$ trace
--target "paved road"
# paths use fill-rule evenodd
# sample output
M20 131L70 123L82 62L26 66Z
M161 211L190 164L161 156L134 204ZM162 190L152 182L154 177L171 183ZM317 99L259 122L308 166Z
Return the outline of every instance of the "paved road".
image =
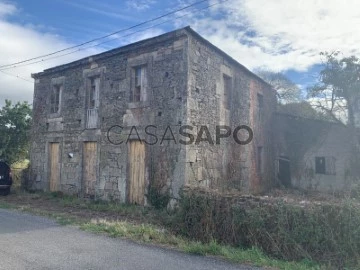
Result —
M169 269L173 270L182 269L190 270L195 269L204 270L219 269L230 270L234 269L253 270L257 268L232 264L216 259L190 255L170 250L144 245L137 244L129 241L84 232L75 228L57 225L54 221L45 218L17 212L0 209L0 269L12 270L33 269L105 269L152 270Z

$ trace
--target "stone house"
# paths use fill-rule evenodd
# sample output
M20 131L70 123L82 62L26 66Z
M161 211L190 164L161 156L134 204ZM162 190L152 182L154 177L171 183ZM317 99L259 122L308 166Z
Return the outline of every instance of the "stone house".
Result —
M32 75L35 80L31 156L31 184L34 189L62 192L99 199L142 204L151 204L150 194L167 194L176 199L182 186L199 186L217 189L234 189L249 193L259 192L274 184L274 154L272 134L273 113L276 107L275 91L266 83L243 66L191 29L187 27L40 72Z
M359 180L360 173L359 162L359 153L356 133L350 132L348 127L338 123L320 120L311 119L295 116L285 114L277 113L274 118L274 130L276 134L275 145L277 159L276 168L277 176L280 183L284 186L304 190L310 190L325 193L339 193L348 192L356 186Z

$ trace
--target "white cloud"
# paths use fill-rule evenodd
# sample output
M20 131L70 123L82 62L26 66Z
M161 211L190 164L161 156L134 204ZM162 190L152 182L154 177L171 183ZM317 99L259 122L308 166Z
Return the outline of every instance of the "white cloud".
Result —
M15 5L8 3L4 2L0 2L0 18L5 16L8 15L15 13L17 9Z
M0 0L0 33L4 33L0 41L0 66L39 56L69 47L75 44L67 42L63 37L47 32L43 32L47 30L27 24L23 25L8 21L9 16L14 15L18 12L15 6L11 4L5 4ZM5 99L9 99L15 101L27 101L32 102L33 92L33 84L15 77L19 76L32 82L31 73L35 73L40 72L47 68L70 62L78 59L104 51L104 48L109 49L132 42L160 34L163 32L158 29L151 29L144 31L112 42L110 47L101 47L89 48L76 53L42 62L31 65L21 64L16 68L9 69L3 71L14 76L7 75L0 71L0 107L4 104ZM59 54L65 54L69 51L67 51Z
M57 50L65 48L72 45L59 36L53 34L41 32L30 25L21 25L9 21L8 17L16 13L17 9L13 4L0 2L0 33L2 33L2 37L0 40L0 66L45 54ZM41 63L16 68L3 71L14 76L7 75L0 71L0 106L4 104L5 99L9 99L15 101L27 101L32 102L33 90L33 84L15 77L20 76L32 82L31 73L39 72L47 68L74 60L99 51L94 49L83 51L75 54Z
M142 10L146 10L150 8L150 6L157 2L154 0L130 0L126 2L126 6L127 4L128 8L135 9L140 11Z
M339 0L316 0L312 1L302 0L297 1L279 0L270 1L266 0L232 0L212 7L210 13L203 15L196 13L186 22L217 46L251 69L263 68L275 71L282 71L290 69L305 71L311 66L320 62L319 52L326 51L340 50L346 55L360 52L360 33L357 28L360 23L360 11L357 0L350 0L345 3Z
M202 14L195 11L192 16L184 17L176 22L175 26L191 25L195 30L250 69L264 69L278 72L290 69L301 71L306 71L313 65L320 62L319 52L326 51L340 50L345 54L360 54L360 33L357 28L360 23L360 11L356 0L348 0L345 4L339 0L300 0L296 2L283 0L268 1L264 0L232 0L214 6ZM15 23L8 18L20 11L10 2L0 1L0 33L4 33L0 41L0 65L6 64L37 56L73 45L60 36L53 34L55 30L50 30ZM0 105L6 97L14 100L31 100L33 86L27 82L0 73ZM38 72L46 68L69 62L99 52L103 49L90 49L75 54L49 61L6 71L29 79L31 73ZM133 36L123 38L118 42L110 43L111 46L122 45L162 33L161 29L152 29ZM138 8L148 9L155 0L134 2ZM210 0L211 4L215 3L220 0Z
M82 2L76 1L78 2L72 1L64 1L62 2L71 6L84 10L88 12L96 13L101 15L115 18L127 21L131 21L136 22L138 21L136 17L126 14L117 7L113 5L108 5L108 4L97 1L88 1Z

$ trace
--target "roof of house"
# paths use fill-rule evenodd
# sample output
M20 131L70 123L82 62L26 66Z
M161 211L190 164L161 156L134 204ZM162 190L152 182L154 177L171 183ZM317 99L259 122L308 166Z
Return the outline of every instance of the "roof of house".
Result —
M339 121L336 122L334 121L323 119L311 118L298 115L294 115L287 113L279 112L275 112L275 116L278 117L282 117L287 118L292 120L290 121L307 121L316 123L320 124L329 125L333 125L342 127L346 128L347 126L346 124Z
M217 47L210 42L195 31L189 26L188 26L161 35L146 39L117 48L87 57L65 64L46 69L42 72L31 74L33 78L38 78L42 76L78 66L79 65L85 65L89 63L89 61L95 61L113 56L119 54L127 52L142 47L151 45L171 39L183 36L189 34L196 38L198 40L204 43L211 48L228 60L230 62L234 64L240 68L245 72L251 76L271 87L268 83L242 65L233 58Z

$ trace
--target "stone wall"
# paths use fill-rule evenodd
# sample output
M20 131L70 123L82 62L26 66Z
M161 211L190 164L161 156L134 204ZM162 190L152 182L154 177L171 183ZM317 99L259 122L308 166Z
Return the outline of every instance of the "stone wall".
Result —
M186 174L187 184L191 185L209 187L219 189L235 189L247 192L259 192L271 185L273 178L273 157L271 128L272 117L276 104L275 94L271 87L239 64L206 41L192 36L189 42L189 62L188 115L187 122L196 127L194 133L198 134L202 126L207 126L212 137L214 145L206 141L188 146L186 160ZM250 144L240 145L235 142L232 135L236 127L242 125L247 125L253 130L254 138ZM226 125L231 127L232 132L230 137L221 139L220 144L216 144L216 126ZM263 147L262 167L261 171L257 170L257 155L256 151L259 146ZM259 93L263 98L263 106L260 116L257 97ZM239 137L244 141L248 136L247 132L240 132ZM228 78L231 83L231 89L226 89L225 82Z
M127 191L128 147L126 140L132 126L136 126L141 139L149 139L144 130L146 125L157 125L156 133L159 137L159 142L154 145L146 145L146 187L153 181L165 182L164 189L176 194L184 181L183 157L184 153L180 145L165 141L160 146L160 139L167 126L171 126L173 130L186 121L187 49L187 37L182 30L153 39L123 47L119 49L90 57L67 65L57 67L35 75L34 108L32 136L31 162L33 187L37 189L49 190L49 167L48 146L50 142L60 142L61 181L60 191L78 194L82 194L83 158L83 142L94 141L98 143L97 162L96 198L126 201ZM93 76L100 76L100 87L98 117L98 126L93 129L86 129L86 100L89 87L89 79ZM143 102L130 102L131 76L131 68L140 65L146 65L148 74L148 93L147 100ZM58 114L49 114L50 94L51 88L54 83L61 83L63 87L61 98L61 109ZM121 145L113 145L107 137L109 128L115 125L122 126L125 140ZM68 154L74 155L71 159Z
M180 189L184 184L208 187L218 189L235 189L247 192L259 192L271 185L274 174L271 124L275 105L275 93L268 85L234 60L202 38L191 29L185 28L61 66L50 69L34 75L35 81L31 160L33 188L49 191L49 144L57 141L60 145L60 191L82 195L84 191L83 178L83 155L85 142L97 142L95 195L96 199L126 201L128 197L129 159L129 146L126 139L140 139L150 143L145 145L145 187L146 193L151 185L159 189L162 194L168 192L172 198L177 198ZM98 124L91 129L87 127L87 107L91 85L91 78L100 78L98 116ZM131 88L134 81L133 68L146 65L147 79L146 98L138 102L131 102ZM249 126L255 134L252 143L245 145L237 145L232 135L236 127L241 125ZM61 100L61 110L57 113L50 114L50 93L53 85L62 85ZM231 126L231 136L222 139L220 144L216 144L216 128L219 124ZM187 139L179 133L182 126L190 126L195 139L189 146L179 143L179 139ZM210 133L214 144L204 141L197 143L199 132L205 127ZM239 132L239 138L244 140L249 136L246 132ZM259 168L258 147L262 147L261 160L261 168ZM149 203L147 194L145 194L145 204ZM259 94L261 98L261 107L259 103ZM150 129L146 129L147 125L152 125ZM132 129L134 125L138 134Z
M292 187L308 190L314 190L327 193L348 191L354 183L352 168L353 150L357 150L354 142L354 138L348 128L342 125L325 121L308 119L281 114L276 116L277 146L278 156L285 156L290 160L291 180ZM324 157L326 169L324 174L316 171L316 158Z

